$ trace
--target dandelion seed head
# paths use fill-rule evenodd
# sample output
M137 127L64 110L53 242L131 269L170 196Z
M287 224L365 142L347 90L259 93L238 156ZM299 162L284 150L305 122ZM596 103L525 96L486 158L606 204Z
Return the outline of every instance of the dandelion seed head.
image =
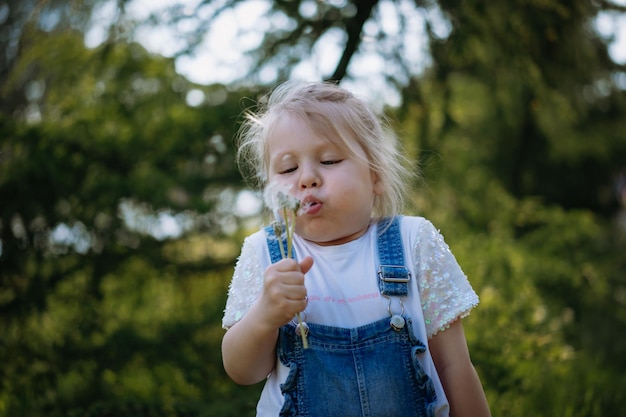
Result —
M300 200L290 194L292 188L292 184L283 184L274 182L267 185L264 191L264 203L269 209L275 213L281 210L286 209L295 213L297 213L300 206Z
M284 231L284 229L283 225L280 221L276 220L271 224L273 228L275 236L277 237L282 235Z

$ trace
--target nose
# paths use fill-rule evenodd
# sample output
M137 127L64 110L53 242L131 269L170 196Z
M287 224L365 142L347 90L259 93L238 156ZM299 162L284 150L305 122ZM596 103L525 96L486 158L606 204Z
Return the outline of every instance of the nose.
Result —
M321 185L321 180L318 174L316 169L308 164L306 164L300 167L299 188L304 189L318 187Z

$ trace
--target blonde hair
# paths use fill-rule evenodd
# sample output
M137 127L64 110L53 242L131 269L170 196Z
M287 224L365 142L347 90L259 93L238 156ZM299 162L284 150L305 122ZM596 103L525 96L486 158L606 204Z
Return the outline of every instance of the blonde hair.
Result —
M259 101L255 111L246 110L244 120L237 137L238 143L237 161L243 176L261 189L267 185L268 163L267 140L278 119L286 113L300 117L319 135L331 141L352 156L357 156L354 146L360 146L366 155L368 165L382 183L384 188L383 194L375 197L373 215L382 217L400 214L405 204L404 196L408 188L408 181L415 174L408 169L408 161L400 151L398 141L382 118L378 118L367 104L348 91L332 83L311 83L287 82L278 87Z

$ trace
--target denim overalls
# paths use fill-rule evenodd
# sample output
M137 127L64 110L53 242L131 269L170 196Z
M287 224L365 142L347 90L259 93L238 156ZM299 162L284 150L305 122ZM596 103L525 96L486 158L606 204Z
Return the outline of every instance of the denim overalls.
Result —
M400 217L380 220L377 227L384 228L390 223L378 237L378 251L380 266L378 273L379 287L382 295L389 298L389 316L357 328L341 328L308 323L308 349L303 349L301 337L296 332L296 325L291 323L282 327L279 333L277 352L280 361L290 369L285 382L280 386L285 401L279 416L322 417L344 416L349 417L410 417L434 416L436 397L434 386L429 376L423 370L417 358L426 351L426 346L413 335L411 318L404 316L403 305L401 314L392 314L391 297L407 297L410 274L404 262L403 246L400 234ZM281 260L280 249L272 228L268 226L266 233L272 263Z

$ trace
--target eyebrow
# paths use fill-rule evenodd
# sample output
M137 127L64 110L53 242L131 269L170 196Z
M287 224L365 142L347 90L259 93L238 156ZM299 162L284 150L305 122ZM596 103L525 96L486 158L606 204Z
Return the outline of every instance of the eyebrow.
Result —
M275 156L271 156L269 157L269 161L270 163L274 162L276 163L287 162L292 159L296 159L292 152L286 152Z

